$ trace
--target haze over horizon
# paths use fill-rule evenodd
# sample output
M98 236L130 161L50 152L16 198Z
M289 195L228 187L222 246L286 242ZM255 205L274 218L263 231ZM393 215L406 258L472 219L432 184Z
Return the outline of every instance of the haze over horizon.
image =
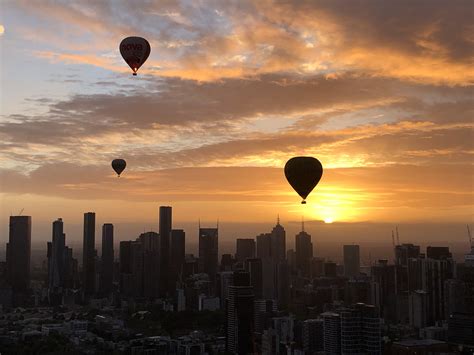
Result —
M0 122L0 248L4 248L8 233L8 218L25 208L23 214L33 216L33 240L49 240L52 220L64 218L68 243L79 241L83 212L96 211L99 223L116 223L118 239L130 239L145 226L157 228L157 206L172 205L174 227L191 226L199 219L208 224L221 220L224 241L237 237L254 237L273 225L279 212L291 242L302 216L308 221L326 221L334 224L306 223L315 240L346 242L351 227L358 240L390 240L390 231L396 225L406 225L407 241L467 241L465 225L473 223L474 81L472 13L468 1L396 2L318 2L296 1L290 4L277 1L201 2L138 2L114 1L69 3L45 0L35 7L30 0L0 3L0 67L1 71ZM322 179L304 206L283 175L284 162L298 154L318 157L325 169ZM151 56L134 78L120 56L118 45L123 38L132 35L145 36L152 46ZM114 157L127 159L127 168L119 180L109 165ZM196 231L187 229L191 239Z

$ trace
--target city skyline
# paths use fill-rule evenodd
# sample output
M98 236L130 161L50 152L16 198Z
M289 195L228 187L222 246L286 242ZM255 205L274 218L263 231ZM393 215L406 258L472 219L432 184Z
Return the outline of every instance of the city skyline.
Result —
M83 212L91 209L108 220L145 223L154 219L153 205L173 205L179 212L175 221L207 220L262 222L272 220L277 212L287 220L321 220L329 222L441 223L465 224L473 221L472 158L472 80L470 18L465 1L423 3L378 2L360 6L342 1L279 3L244 0L237 4L202 2L135 2L133 7L121 2L104 3L78 2L73 5L44 0L41 6L32 6L28 1L2 2L0 20L0 43L2 50L2 84L0 168L0 223L3 239L8 225L8 215L24 209L41 224L59 216L78 225ZM315 155L325 168L322 180L303 207L283 176L283 165L293 155ZM152 49L149 60L133 78L118 52L118 43L128 35L142 35L150 40ZM127 168L118 180L109 165L118 156L127 160Z
M474 354L474 145L474 4L472 0L131 0L0 0L0 354L56 354L343 355Z

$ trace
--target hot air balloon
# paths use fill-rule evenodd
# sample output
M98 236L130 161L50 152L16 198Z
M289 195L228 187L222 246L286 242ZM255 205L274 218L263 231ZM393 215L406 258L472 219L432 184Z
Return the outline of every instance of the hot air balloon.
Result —
M150 55L151 49L149 42L145 39L140 37L126 37L120 44L120 52L123 58L133 71L133 75L136 76L137 75L136 71L140 68Z
M120 177L120 175L124 170L126 166L126 161L122 159L114 159L112 162L112 167L119 177Z
M287 161L284 169L285 175L289 183L293 188L303 199L302 204L306 204L305 200L321 179L323 172L323 168L319 160L313 157L301 156L297 157L294 157Z

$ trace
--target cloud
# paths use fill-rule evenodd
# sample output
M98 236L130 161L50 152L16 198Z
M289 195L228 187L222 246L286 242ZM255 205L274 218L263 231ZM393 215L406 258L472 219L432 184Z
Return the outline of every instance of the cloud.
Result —
M26 175L2 169L0 175L3 196L12 194L20 199L26 194L31 201L49 197L62 198L70 204L80 201L87 201L88 206L107 203L109 207L101 207L106 211L119 205L122 211L146 203L162 201L187 210L201 209L199 213L224 216L229 220L235 220L235 215L253 222L257 216L268 215L278 209L283 210L296 217L304 213L308 216L328 217L344 221L367 220L392 221L396 215L396 220L413 221L431 221L434 215L440 221L444 220L459 221L472 218L472 182L466 177L474 173L472 165L444 164L429 166L397 165L383 167L331 169L326 169L320 183L310 196L308 205L302 209L298 197L285 180L282 168L230 167L190 168L167 169L150 172L137 171L131 164L119 180L108 166L78 166L73 164L59 163L45 165Z
M268 75L252 79L229 79L218 82L208 83L177 79L166 79L129 94L116 94L76 95L67 100L52 103L48 113L43 117L14 117L1 124L3 134L11 139L38 143L67 141L114 132L124 133L131 130L190 126L198 124L214 127L231 125L264 115L293 116L342 105L349 107L353 105L369 103L389 97L395 84L382 82L377 79L354 77L349 76L336 79L327 79L323 77L292 79L285 76Z
M333 1L255 1L247 0L236 3L207 1L195 3L180 3L172 1L136 2L131 7L128 3L106 2L97 3L81 2L71 6L51 1L44 1L41 7L31 7L28 1L17 4L23 10L49 24L64 28L64 33L75 39L65 44L64 35L45 36L44 42L49 44L50 50L38 54L44 58L72 63L83 63L120 71L126 69L124 64L111 58L103 59L102 54L114 52L120 39L132 32L150 38L153 48L151 57L141 72L160 76L177 77L204 81L275 73L312 74L323 74L337 75L342 72L353 71L365 74L428 83L456 85L471 85L474 79L472 66L473 46L472 6L468 0L454 0L449 5L442 1L361 2ZM51 48L55 42L64 45Z

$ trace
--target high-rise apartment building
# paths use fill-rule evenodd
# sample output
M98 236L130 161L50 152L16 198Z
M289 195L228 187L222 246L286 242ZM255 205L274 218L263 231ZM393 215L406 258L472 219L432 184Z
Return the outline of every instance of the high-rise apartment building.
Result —
M324 319L309 319L304 321L303 320L302 332L302 336L303 350L305 354L313 354L324 350Z
M369 305L360 303L347 307L342 307L337 309L333 312L327 312L322 314L324 322L324 349L326 353L335 354L381 354L381 322L376 307Z
M229 353L244 354L253 353L255 344L254 321L254 299L253 288L250 286L230 286L227 304L227 325L226 348Z

